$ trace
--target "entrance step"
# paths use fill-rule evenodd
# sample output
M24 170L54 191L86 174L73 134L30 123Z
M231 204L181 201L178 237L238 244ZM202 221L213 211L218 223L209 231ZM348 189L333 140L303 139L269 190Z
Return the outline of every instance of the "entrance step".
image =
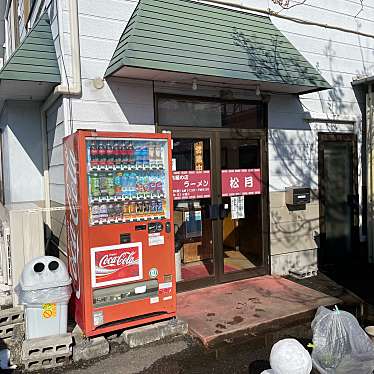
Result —
M188 331L188 327L187 323L181 320L175 319L163 321L144 326L137 327L132 329L126 330L121 334L121 336L126 344L131 348L132 348L148 344L165 338L174 336L179 335L185 335Z
M305 324L313 319L316 309L320 306L332 306L336 304L340 304L341 300L303 286L284 278L271 276L264 276L181 293L177 295L177 316L188 323L190 333L198 338L208 348L216 347L225 342L233 342L273 332L288 327Z

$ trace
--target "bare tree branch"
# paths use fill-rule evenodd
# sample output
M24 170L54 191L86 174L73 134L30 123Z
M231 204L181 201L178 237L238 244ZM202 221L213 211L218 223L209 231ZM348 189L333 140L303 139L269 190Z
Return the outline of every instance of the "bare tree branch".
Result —
M358 16L363 10L364 6L363 1L365 0L360 0L361 7L357 14L356 14L354 18L358 17Z
M303 0L299 2L292 5L290 5L290 0L272 0L273 3L278 5L283 9L290 9L296 6L304 4L307 0ZM362 1L364 0L360 0Z

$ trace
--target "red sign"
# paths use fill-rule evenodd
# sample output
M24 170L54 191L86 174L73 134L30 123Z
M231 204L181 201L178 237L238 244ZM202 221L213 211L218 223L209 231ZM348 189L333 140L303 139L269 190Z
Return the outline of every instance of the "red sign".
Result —
M191 199L206 198L210 198L210 171L174 171L172 175L172 182L173 196L174 200Z
M260 169L230 169L221 171L222 185L222 196L237 196L244 195L261 194L261 173Z
M139 241L138 243L130 243L119 245L91 248L91 265L92 287L97 287L117 284L143 279L142 260L142 245Z

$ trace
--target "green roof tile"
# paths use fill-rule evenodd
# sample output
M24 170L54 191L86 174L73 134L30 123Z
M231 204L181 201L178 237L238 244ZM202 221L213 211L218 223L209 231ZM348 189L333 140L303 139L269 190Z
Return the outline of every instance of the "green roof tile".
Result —
M273 24L271 18L188 0L140 0L122 35L104 76L110 76L123 67L131 67L211 76L263 82L271 82L308 87L307 91L326 89L331 87L318 72Z
M61 78L49 19L47 13L44 13L19 46L10 57L4 66L0 71L0 80L11 80L30 81L56 83L57 84L61 82Z

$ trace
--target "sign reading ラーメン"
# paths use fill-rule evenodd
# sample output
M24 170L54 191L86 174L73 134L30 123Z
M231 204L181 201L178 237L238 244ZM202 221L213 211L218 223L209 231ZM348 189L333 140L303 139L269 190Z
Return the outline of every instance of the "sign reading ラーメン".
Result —
M132 281L143 279L142 258L142 243L138 242L136 243L129 243L118 245L91 248L91 263L92 287L97 287L124 283Z
M211 194L210 177L210 171L174 171L172 175L172 184L173 196L174 200L191 199L205 198L209 198Z

